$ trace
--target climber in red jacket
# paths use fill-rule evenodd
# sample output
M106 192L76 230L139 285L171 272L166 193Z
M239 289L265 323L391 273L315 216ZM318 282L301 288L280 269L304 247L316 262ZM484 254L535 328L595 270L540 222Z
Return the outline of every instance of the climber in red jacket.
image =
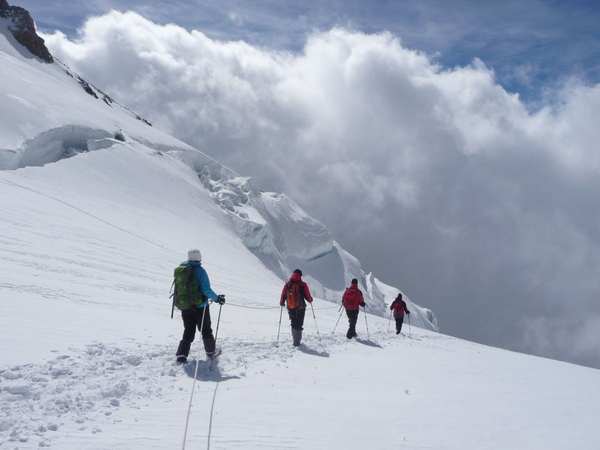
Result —
M349 327L346 335L348 339L356 336L356 324L358 319L359 309L360 306L366 307L361 290L358 287L358 281L356 278L351 280L351 286L346 289L343 295L342 303L345 308L349 323Z
M301 344L304 319L306 307L306 302L312 303L313 299L308 286L302 279L302 271L296 268L293 272L288 282L285 283L280 298L280 305L283 306L287 304L288 314L290 319L293 339L293 345L297 347Z
M394 300L390 306L390 310L392 310L396 324L396 334L400 334L403 324L404 314L410 314L410 312L407 308L407 304L403 299L402 293L399 293L395 300Z

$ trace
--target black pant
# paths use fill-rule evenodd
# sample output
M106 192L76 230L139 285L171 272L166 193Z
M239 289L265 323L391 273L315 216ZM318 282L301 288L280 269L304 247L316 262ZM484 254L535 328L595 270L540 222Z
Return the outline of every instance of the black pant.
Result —
M358 308L357 310L352 310L346 309L346 313L348 317L349 325L349 327L347 333L347 337L350 338L356 336L356 325L358 318L359 312Z
M179 344L177 352L177 356L188 356L191 344L194 340L196 331L196 326L201 333L206 353L213 353L215 350L215 342L211 326L210 312L207 304L203 322L202 318L204 310L195 308L189 310L185 310L181 313L184 326L184 330L182 339Z
M396 328L397 333L400 333L402 328L404 316L403 315L401 316L395 316Z
M288 313L291 324L291 328L294 329L302 330L304 321L306 308L297 308L295 309L288 310Z

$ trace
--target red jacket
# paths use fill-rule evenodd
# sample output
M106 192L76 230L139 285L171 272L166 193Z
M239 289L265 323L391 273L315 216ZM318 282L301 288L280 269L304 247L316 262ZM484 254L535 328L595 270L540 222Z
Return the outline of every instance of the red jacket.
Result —
M302 279L300 274L293 273L289 280L283 287L280 299L280 305L283 306L287 303L288 309L306 308L305 300L312 304L313 299L308 286Z
M360 306L365 306L365 304L361 290L357 286L353 285L346 289L343 295L342 302L343 306L348 310L358 310Z
M390 306L390 310L393 310L394 315L395 319L397 317L403 317L405 313L410 314L410 312L407 308L407 304L400 298L396 298L392 303Z

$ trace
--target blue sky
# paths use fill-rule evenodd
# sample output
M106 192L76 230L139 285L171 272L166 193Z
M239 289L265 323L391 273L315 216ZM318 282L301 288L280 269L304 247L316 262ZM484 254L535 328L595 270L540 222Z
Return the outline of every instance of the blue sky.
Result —
M190 29L198 29L216 39L241 39L253 44L271 48L295 51L301 50L308 34L314 30L325 30L337 25L369 33L387 30L400 37L405 45L435 55L438 62L447 67L466 64L478 57L495 70L499 82L510 91L519 93L533 110L543 100L546 93L569 77L576 77L585 82L596 83L600 78L600 2L587 0L555 1L530 0L480 1L465 0L395 1L336 0L322 1L293 1L263 0L249 2L240 0L209 1L205 0L174 1L112 0L69 1L65 0L14 0L10 3L26 7L33 13L40 28L45 31L61 30L70 36L76 35L78 28L88 16L101 14L112 9L133 10L158 23L172 22Z

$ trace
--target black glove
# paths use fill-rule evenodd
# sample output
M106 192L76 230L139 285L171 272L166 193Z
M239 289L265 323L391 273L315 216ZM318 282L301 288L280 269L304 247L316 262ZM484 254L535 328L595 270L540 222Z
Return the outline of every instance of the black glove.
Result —
M216 303L223 305L225 302L225 295L221 295L223 294L217 296Z
M366 308L367 306L367 305L364 301L362 304L363 308Z

